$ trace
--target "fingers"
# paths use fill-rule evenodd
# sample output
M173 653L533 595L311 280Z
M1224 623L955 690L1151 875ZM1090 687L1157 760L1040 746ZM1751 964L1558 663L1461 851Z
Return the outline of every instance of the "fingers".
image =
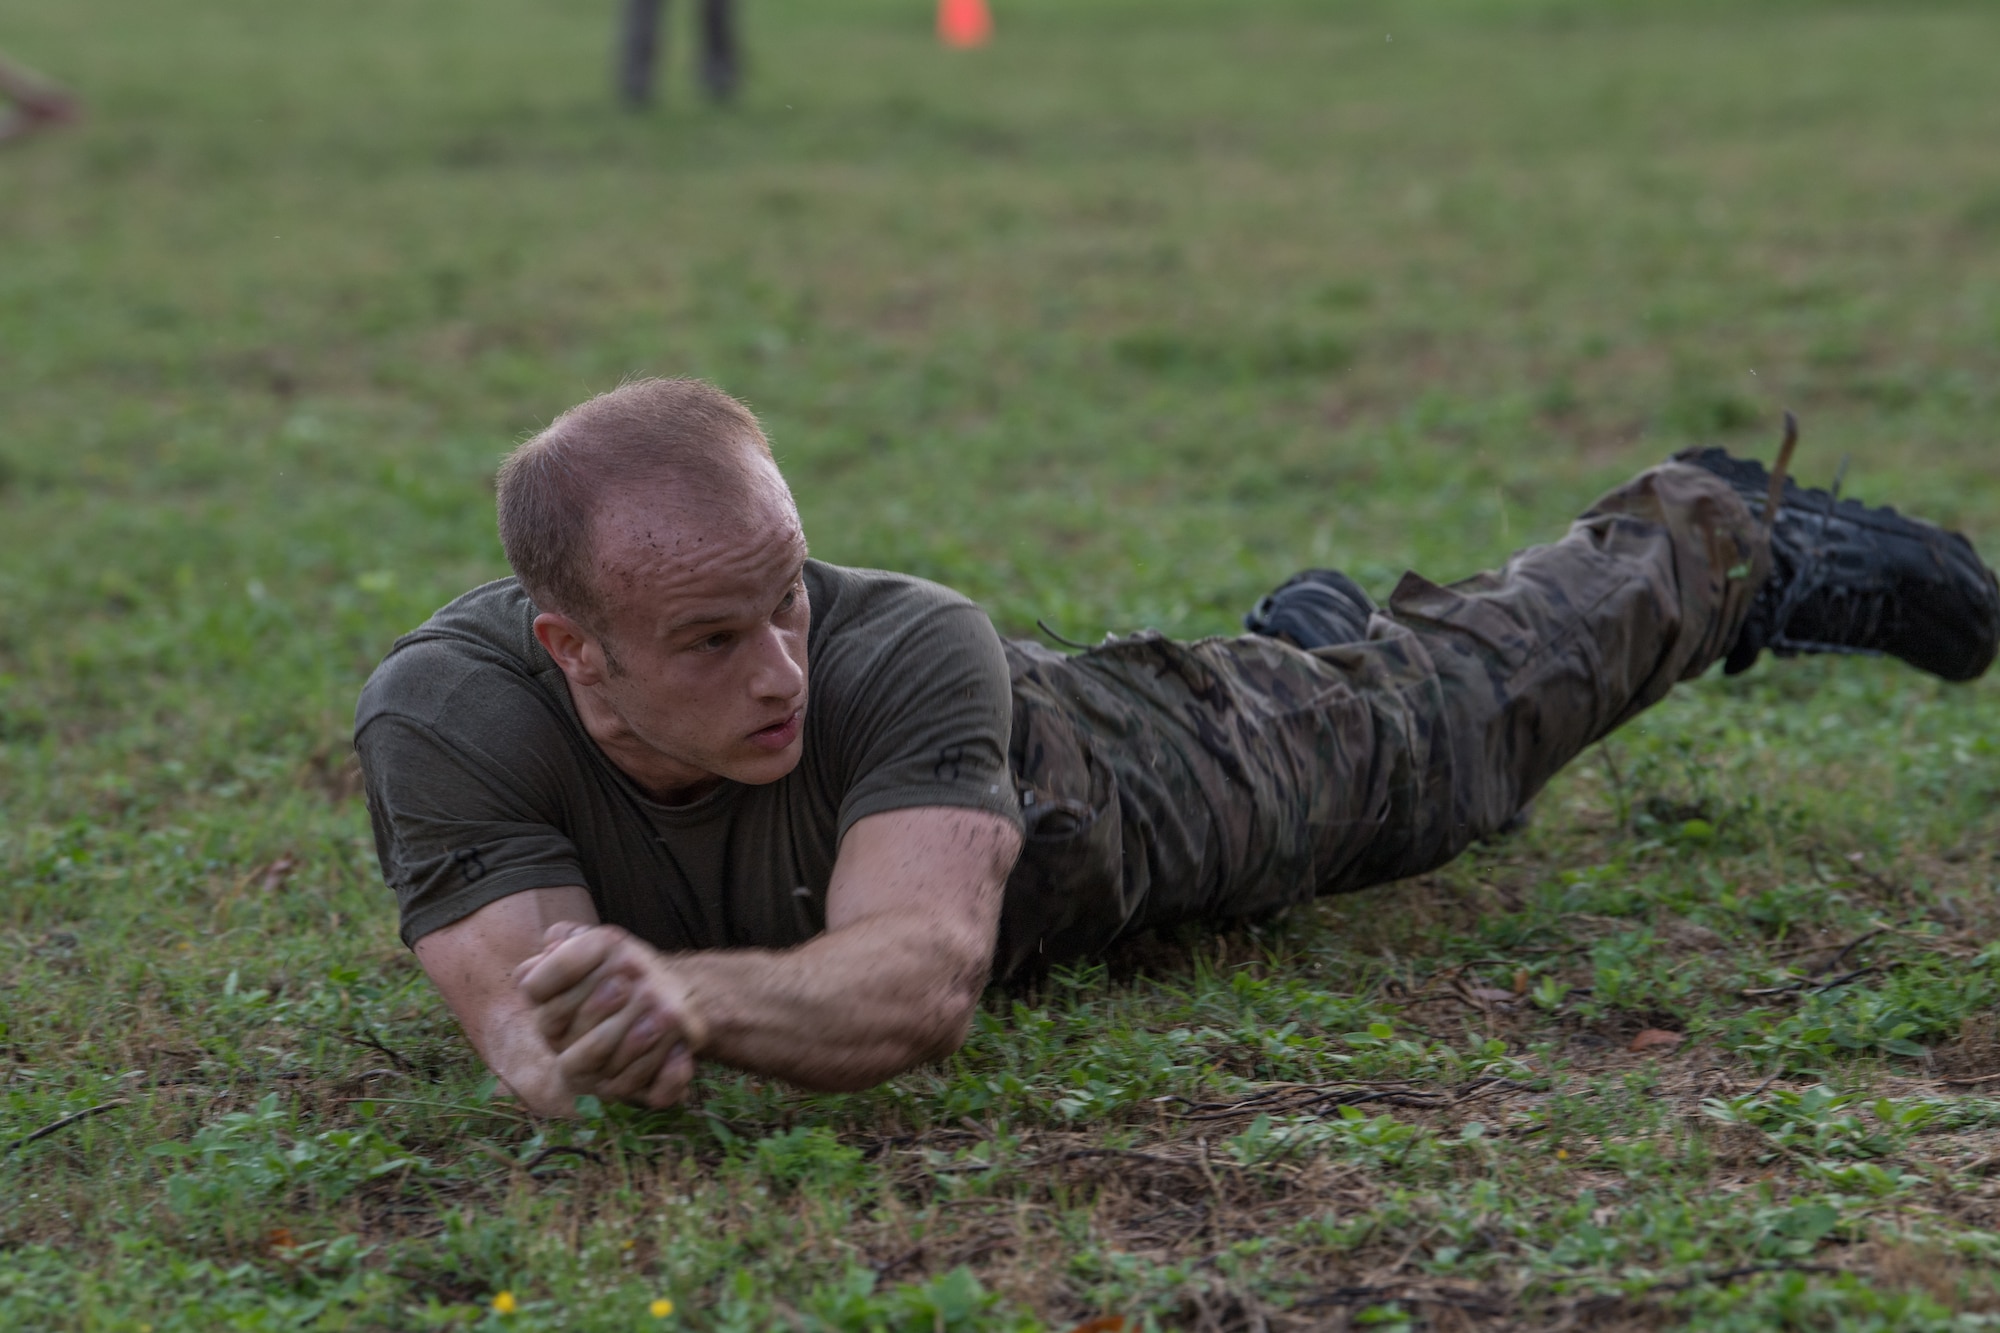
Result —
M516 984L534 1005L535 1022L545 1039L559 1051L625 1002L638 978L639 959L632 955L630 937L613 927L580 929L563 938L517 968ZM618 977L619 985L606 990L606 982Z
M655 1007L641 1003L645 1011L626 1031L625 1036L607 1062L607 1072L613 1077L622 1077L622 1072L649 1054L657 1051L663 1053L682 1037L677 1024Z
M575 1061L575 1068L603 1080L620 1080L631 1065L650 1060L646 1078L638 1081L642 1087L670 1048L688 1042L679 1012L662 1004L659 996L640 994L619 1010L608 1015L574 1039L562 1053Z
M657 1107L671 1105L683 1097L694 1073L694 1059L688 1046L662 1014L636 1003L629 1011L615 1016L565 1052L556 1062L566 1085L604 1099ZM599 1063L598 1056L607 1049L613 1052Z
M662 993L637 959L614 959L585 977L577 986L536 1009L536 1023L553 1050L562 1052L629 1006L649 1009L659 1017L656 1025L648 1026L634 1044L634 1050L666 1035L680 1037L686 1024L677 993ZM628 1016L626 1021L636 1023L639 1019Z
M542 949L517 965L514 971L515 981L533 1002L539 1003L575 985L577 981L600 964L605 956L629 937L616 927L583 925L575 922L557 922L545 929Z
M611 1088L629 1084L632 1091L646 1086L680 1036L677 1030L654 1006L643 1001L628 1005L597 1024L562 1051L557 1060L558 1069L572 1086L597 1086L603 1089L600 1095L619 1095ZM618 1058L629 1051L629 1059Z
M678 1042L656 1041L640 1051L636 1058L620 1066L614 1061L609 1065L617 1071L599 1075L598 1094L603 1099L645 1104L648 1092L675 1051L683 1048Z
M652 1108L662 1108L677 1104L686 1097L695 1069L694 1056L685 1044L673 1047L643 1095L633 1098Z
M654 1106L671 1105L684 1097L694 1074L695 1052L705 1041L705 1028L688 1010L682 987L651 948L616 927L565 922L552 925L543 934L543 949L515 969L516 984L533 1006L533 1022L556 1056L556 1070L563 1084L578 1093Z
M534 1012L535 1025L553 1050L561 1052L623 1006L630 999L631 989L628 978L614 976L610 970L601 968L589 974L577 985L537 1006Z
M542 947L516 964L509 976L516 983L546 957L554 947L581 927L579 923L557 922L544 931Z

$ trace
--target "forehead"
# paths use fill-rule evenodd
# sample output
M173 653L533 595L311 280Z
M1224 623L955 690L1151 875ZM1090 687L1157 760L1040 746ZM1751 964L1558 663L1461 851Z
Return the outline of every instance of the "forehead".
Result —
M793 576L806 551L804 536L788 495L750 494L725 505L678 504L639 497L620 497L598 513L595 535L596 574L607 608L616 620L636 613L652 624L708 609L726 613L731 602L764 600Z

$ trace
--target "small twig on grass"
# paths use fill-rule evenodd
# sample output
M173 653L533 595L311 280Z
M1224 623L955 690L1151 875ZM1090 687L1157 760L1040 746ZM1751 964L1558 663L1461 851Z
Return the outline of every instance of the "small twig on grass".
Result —
M1739 1277L1782 1272L1798 1272L1818 1274L1840 1274L1848 1270L1833 1265L1777 1262L1773 1263L1747 1265L1655 1284L1644 1293L1682 1291L1700 1285L1731 1281Z
M1856 938L1840 949L1831 959L1817 967L1809 975L1818 976L1836 969L1848 956L1857 947L1889 931L1887 927L1877 927Z
M1215 1111L1236 1114L1258 1104L1290 1096L1304 1087L1314 1086L1291 1083L1278 1083L1267 1085L1232 1102L1197 1102L1178 1094L1167 1094L1153 1099L1155 1104L1178 1102L1192 1113Z
M1759 1096L1776 1083L1783 1073L1781 1069L1772 1073L1750 1091L1746 1096L1751 1097Z
M531 1174L539 1167L556 1157L563 1156L571 1156L587 1160L599 1166L605 1165L605 1159L595 1151L585 1148L566 1145L547 1146L521 1166L523 1170Z
M1740 989L1737 993L1744 998L1757 998L1796 993L1804 995L1820 994L1868 975L1885 972L1889 969L1881 965L1872 965L1848 973L1819 984L1810 986L1811 977L1801 978L1781 986Z
M406 1073L413 1071L415 1067L413 1063L384 1043L370 1031L360 1030L355 1032L340 1034L342 1040L355 1045L374 1050L385 1057L399 1070Z
M1774 961L1797 957L1823 951L1833 946L1822 944L1809 944L1774 951L1766 955Z
M890 1259L871 1265L876 1277L880 1279L901 1268L922 1258L925 1253L925 1246L919 1244Z
M1517 945L1513 951L1518 954L1560 956L1587 952L1592 946L1588 944L1571 944L1567 945Z
M1853 981L1864 976L1882 972L1886 969L1879 966L1869 966L1848 973L1825 982L1806 991L1805 994L1818 994Z
M1405 1080L1357 1080L1324 1085L1304 1084L1279 1084L1267 1086L1234 1102L1198 1102L1173 1094L1153 1099L1156 1104L1178 1103L1188 1108L1185 1113L1161 1112L1165 1118L1185 1122L1203 1122L1234 1119L1260 1112L1315 1113L1325 1105L1356 1105L1375 1101L1419 1109L1432 1109L1450 1104L1446 1098L1419 1090Z
M6 1156L37 1141L55 1134L66 1128L103 1112L130 1104L128 1099L120 1098L74 1112L38 1129L0 1149L0 1156Z
M1185 1167L1185 1163L1136 1150L1124 1149L1080 1147L1066 1150L1052 1159L1043 1159L1033 1162L1031 1166L1039 1166L1051 1163L1094 1158L1115 1158L1140 1161L1174 1167ZM989 1165L979 1169L992 1169Z
M1406 1283L1391 1282L1348 1286L1303 1297L1292 1308L1299 1309L1330 1305L1351 1305L1388 1299L1447 1306L1486 1316L1497 1316L1505 1312L1501 1305L1476 1292L1456 1292L1441 1288L1425 1289Z
M484 1154L512 1170L521 1169L521 1163L517 1158L485 1142L474 1140L468 1146L473 1150Z
M1952 1086L1974 1086L1996 1081L2000 1081L2000 1072L1990 1074L1968 1077L1945 1077L1940 1081Z
M709 1121L714 1128L719 1128L730 1139L754 1138L755 1136L740 1129L719 1114L701 1107L692 1106L685 1108L692 1114L700 1116Z
M1019 1236L1009 1229L988 1234L976 1241L973 1245L950 1256L949 1261L955 1265L968 1264L1005 1245L1019 1242Z
M1391 1089L1359 1093L1349 1095L1343 1090L1332 1091L1302 1102L1294 1109L1298 1111L1316 1111L1320 1107L1330 1103L1337 1106L1358 1105L1374 1102L1386 1102L1395 1106L1418 1109L1433 1109L1447 1104L1443 1099L1418 1092Z
M972 1161L973 1162L930 1164L921 1165L918 1169L924 1173L936 1177L946 1177L970 1175L1001 1170L1007 1165L1003 1163ZM1047 1164L1044 1162L1028 1162L1025 1166L1032 1167Z
M1836 874L1851 873L1860 877L1885 895L1899 902L1906 901L1906 896L1902 888L1880 875L1864 867L1858 858L1863 854L1859 852L1843 856L1821 843L1818 848L1824 851L1837 862L1844 863L1847 869L1843 872L1836 867ZM1807 849L1808 857L1817 872L1818 864L1813 854L1813 848L1810 844Z
M970 1207L1005 1208L1011 1210L1024 1210L1044 1212L1052 1211L1050 1205L1019 1199L1012 1199L989 1195L975 1197L948 1199L931 1199L925 1206L931 1210L945 1210Z
M1838 946L1822 943L1803 945L1775 951L1768 955L1773 961L1818 953L1837 948L1838 952L1826 963L1815 969L1814 975L1828 971L1839 964L1853 949L1866 942L1890 931L1889 927L1879 925L1843 945Z
M1197 1139L1200 1170L1209 1187L1212 1201L1211 1230L1213 1241L1219 1250L1225 1243L1223 1231L1223 1217L1226 1207L1222 1186L1213 1168L1210 1158L1208 1140L1203 1136Z
M1573 1315L1588 1311L1593 1319L1600 1318L1621 1306L1631 1305L1661 1295L1685 1291L1697 1286L1732 1281L1740 1277L1789 1272L1838 1275L1848 1271L1838 1266L1821 1264L1774 1262L1740 1266L1685 1278L1657 1282L1636 1293L1602 1292L1564 1303L1562 1307ZM1573 1323L1566 1323L1561 1327L1574 1327Z
M1508 1091L1532 1093L1539 1092L1532 1085L1497 1075L1486 1075L1475 1079L1454 1092L1454 1101L1463 1101L1475 1095L1499 1091Z
M339 1104L370 1103L388 1105L411 1105L451 1111L468 1115L483 1115L512 1120L533 1127L537 1122L528 1116L509 1111L486 1107L475 1107L430 1100L368 1096L333 1099Z

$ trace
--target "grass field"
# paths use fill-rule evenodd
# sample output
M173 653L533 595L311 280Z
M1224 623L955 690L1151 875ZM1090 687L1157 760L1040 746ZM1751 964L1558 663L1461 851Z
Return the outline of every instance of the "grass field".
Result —
M504 449L567 405L632 373L708 374L764 414L820 557L918 572L966 590L1009 631L1226 633L1249 600L1299 564L1340 564L1382 593L1406 565L1456 578L1548 536L1608 482L1693 441L1769 452L1782 406L1804 418L1803 474L1824 483L1850 453L1849 490L1957 524L2000 559L2000 10L1987 3L1667 0L998 0L999 41L971 54L937 49L923 2L754 0L748 95L727 113L700 106L677 66L664 106L634 118L608 105L606 4L65 0L0 16L0 46L77 86L88 125L0 155L0 1318L5 1329L948 1329L1420 1327L1966 1328L2000 1322L2000 685L1949 688L1882 662L1812 660L1697 682L1559 778L1528 831L1425 879L1337 901L1256 933L1138 942L1103 965L990 999L963 1053L864 1096L812 1096L716 1071L687 1111L536 1124L501 1103L394 933L347 747L353 695L392 638L467 585L501 574L489 482ZM1646 1028L1685 1039L1632 1052Z

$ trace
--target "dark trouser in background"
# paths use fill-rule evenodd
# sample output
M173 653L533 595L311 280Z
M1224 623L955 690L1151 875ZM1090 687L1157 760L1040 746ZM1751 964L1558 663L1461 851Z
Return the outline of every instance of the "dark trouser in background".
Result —
M1067 657L1032 643L1008 642L1015 700L1011 758L1028 825L1027 848L1008 883L994 975L1089 955L1121 935L1164 923L1258 916L1325 894L1359 889L1431 870L1504 825L1569 759L1727 652L1769 567L1767 539L1736 492L1709 472L1670 462L1601 498L1558 543L1520 552L1501 569L1444 588L1408 574L1358 642L1306 651L1257 635L1182 643L1146 631Z
M628 105L641 106L650 102L667 0L625 0L614 55L615 74L619 95ZM725 101L734 94L741 76L733 0L700 0L700 79L712 100Z

